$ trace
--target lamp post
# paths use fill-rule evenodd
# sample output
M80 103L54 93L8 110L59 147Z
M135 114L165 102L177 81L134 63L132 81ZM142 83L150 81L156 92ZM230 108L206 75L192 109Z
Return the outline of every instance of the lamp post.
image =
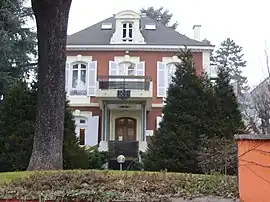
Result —
M123 155L119 155L117 158L117 162L118 162L120 167L120 171L122 171L122 166L125 161L125 156Z

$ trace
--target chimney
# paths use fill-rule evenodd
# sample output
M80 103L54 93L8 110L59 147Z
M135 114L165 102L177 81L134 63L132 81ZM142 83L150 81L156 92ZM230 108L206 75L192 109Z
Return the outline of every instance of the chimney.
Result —
M201 41L200 36L200 31L201 25L194 25L193 27L194 35L194 39L198 41Z

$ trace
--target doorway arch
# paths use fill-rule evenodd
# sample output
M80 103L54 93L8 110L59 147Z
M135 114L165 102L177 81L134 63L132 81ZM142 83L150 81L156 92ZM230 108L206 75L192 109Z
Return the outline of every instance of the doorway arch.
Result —
M133 118L129 117L122 117L115 119L115 140L118 141L136 141L137 137L137 130L136 132L137 124L137 120Z

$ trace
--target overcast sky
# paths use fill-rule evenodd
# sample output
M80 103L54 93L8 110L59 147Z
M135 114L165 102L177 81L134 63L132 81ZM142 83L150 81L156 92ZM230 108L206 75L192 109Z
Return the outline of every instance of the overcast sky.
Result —
M94 1L88 0L73 0L69 18L68 34L74 33L89 26L107 18L120 11L125 10L133 10L138 12L140 8L152 6L158 8L162 6L174 14L173 20L177 20L179 24L177 31L190 37L194 37L192 28L194 24L201 24L201 39L206 38L218 47L221 41L228 37L232 38L238 44L242 46L244 50L245 58L247 61L247 67L243 70L248 79L251 86L258 84L261 80L267 76L267 72L264 53L265 44L268 44L270 56L270 27L269 18L270 20L269 3L265 0L204 0L137 0L133 1L119 0L112 1L110 0L98 0Z

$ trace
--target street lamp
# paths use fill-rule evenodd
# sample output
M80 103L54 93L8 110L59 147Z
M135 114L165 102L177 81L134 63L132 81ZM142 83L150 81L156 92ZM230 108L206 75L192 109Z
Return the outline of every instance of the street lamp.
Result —
M120 165L120 171L122 171L122 166L125 161L125 156L124 155L120 155L117 157L117 161Z

